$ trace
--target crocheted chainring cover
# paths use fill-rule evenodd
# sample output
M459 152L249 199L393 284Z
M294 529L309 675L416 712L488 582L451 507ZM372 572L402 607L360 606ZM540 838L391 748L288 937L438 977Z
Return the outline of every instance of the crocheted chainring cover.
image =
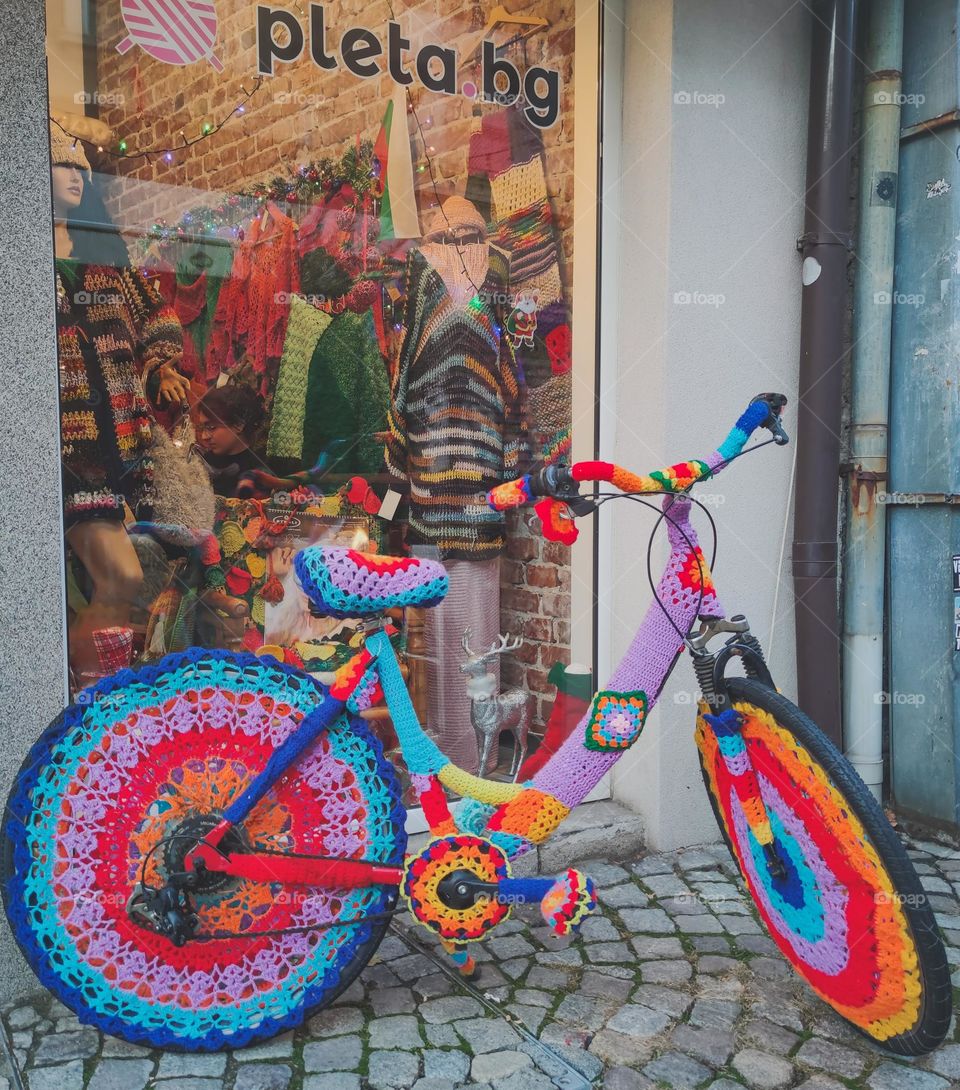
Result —
M890 877L860 824L817 761L768 713L748 703L734 705L743 721L741 731L719 736L700 714L695 735L708 784L752 895L770 935L791 964L829 1005L877 1040L884 1040L912 1029L921 1015L921 989L915 945ZM749 752L778 851L787 868L786 879L774 880L737 796L733 779L743 769Z
M296 574L307 597L328 616L347 618L374 614L390 608L414 606L429 607L441 602L448 591L449 581L444 567L438 562L426 559L397 557L363 553L347 548L327 546L312 546L298 552L294 560Z
M370 955L385 925L363 918L392 908L397 892L383 887L337 891L228 879L222 889L193 897L202 932L247 932L357 919L356 925L275 936L193 941L179 949L166 939L130 921L125 909L146 860L145 879L154 888L163 884L171 841L152 854L151 849L197 815L220 814L264 767L273 751L326 696L323 686L288 666L248 655L193 649L136 671L125 670L84 692L84 703L71 706L32 748L14 786L3 827L14 861L5 892L6 908L18 942L41 981L88 1023L132 1041L197 1050L236 1047L300 1023L306 1010L322 1005ZM396 775L362 721L341 716L273 787L242 825L244 838L251 848L401 864L405 849L404 818Z

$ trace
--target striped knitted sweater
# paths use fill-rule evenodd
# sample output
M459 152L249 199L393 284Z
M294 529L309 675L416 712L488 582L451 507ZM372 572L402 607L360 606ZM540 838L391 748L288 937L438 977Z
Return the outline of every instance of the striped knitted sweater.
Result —
M153 500L153 464L149 454L153 414L144 394L143 382L154 369L182 351L182 330L175 313L137 270L57 260L57 313L63 501L67 525L89 518L122 518L125 502L139 518L149 519Z
M498 555L504 547L504 516L490 510L484 499L489 488L524 471L529 456L525 392L508 336L502 334L507 278L506 258L492 247L487 275L479 291L464 307L455 306L441 276L419 250L413 251L407 261L404 317L392 382L387 457L389 472L410 482L408 542L438 545L444 559L486 559Z

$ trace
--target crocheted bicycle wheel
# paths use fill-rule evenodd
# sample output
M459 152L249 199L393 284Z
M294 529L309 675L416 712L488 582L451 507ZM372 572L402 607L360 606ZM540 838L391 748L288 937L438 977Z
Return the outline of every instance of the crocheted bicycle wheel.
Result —
M735 792L733 772L742 756L737 742L720 748L715 732L700 714L696 734L704 778L718 822L769 934L788 961L822 999L861 1032L895 1052L919 1056L942 1043L951 1020L951 984L942 941L925 894L908 856L880 807L851 766L814 723L783 697L755 680L737 678L728 682L731 699L742 720L741 736L755 771L786 876L774 879Z
M275 885L216 875L191 897L202 935L226 933L237 937L191 940L181 947L130 919L125 908L139 880L162 887L167 870L182 868L182 854L264 767L272 752L327 695L311 677L268 658L194 649L135 671L125 670L84 692L84 703L69 707L35 744L15 781L3 819L3 901L18 943L40 980L87 1023L130 1041L183 1050L211 1050L248 1044L293 1026L347 987L377 948L389 919L368 919L394 909L397 887L336 890ZM277 851L400 864L405 852L404 814L396 775L362 720L342 716L300 758L242 822L233 850Z

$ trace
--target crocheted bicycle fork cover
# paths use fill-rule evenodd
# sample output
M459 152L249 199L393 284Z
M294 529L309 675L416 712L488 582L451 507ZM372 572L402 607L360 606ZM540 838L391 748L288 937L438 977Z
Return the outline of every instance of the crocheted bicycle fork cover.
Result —
M740 729L727 731L730 721L706 715L702 705L695 736L711 794L754 901L773 940L793 967L835 1011L880 1042L912 1029L920 1018L922 1002L917 953L909 927L890 877L860 823L824 771L791 732L782 728L770 714L748 703L735 704ZM786 877L774 878L768 868L755 819L742 805L740 781L748 769L756 776L777 854L785 866Z
M181 948L129 918L125 907L141 878L156 889L178 865L176 830L215 820L237 799L301 722L327 699L323 685L270 658L195 649L135 671L126 670L86 691L86 703L70 707L34 746L15 782L3 828L13 859L4 899L16 938L39 979L88 1024L135 1042L199 1051L237 1047L299 1024L305 1012L333 997L368 959L386 924L366 917L392 909L398 890L382 887L336 890L278 886L231 877L191 896L202 933L238 933L237 938L189 942ZM396 775L361 719L342 715L313 742L252 810L237 833L252 849L401 864L405 849L404 817ZM263 931L300 927L303 932L261 936Z

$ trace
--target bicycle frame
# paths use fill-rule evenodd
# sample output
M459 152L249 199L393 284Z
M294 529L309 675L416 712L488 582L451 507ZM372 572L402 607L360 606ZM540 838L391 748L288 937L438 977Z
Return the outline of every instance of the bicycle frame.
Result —
M225 812L222 821L184 860L187 871L200 867L255 880L334 888L353 888L378 883L400 884L403 869L347 860L325 860L251 852L225 854L218 847L230 829L241 822L285 772L337 717L373 702L377 693L370 693L372 679L376 677L392 717L399 744L433 836L454 834L458 827L447 805L444 785L487 806L489 830L517 839L512 855L518 855L535 843L544 841L626 751L597 752L583 744L588 716L527 785L482 780L449 763L419 723L385 626L370 633L364 649L341 672L322 704L279 746L264 769ZM665 497L663 502L671 551L656 594L662 604L652 602L630 646L606 687L615 692L641 691L646 696L645 714L650 713L684 646L676 632L689 633L698 619L724 617L690 517L691 502L683 495ZM539 819L533 838L525 835L523 815L535 810ZM366 691L366 699L357 700L357 694Z

